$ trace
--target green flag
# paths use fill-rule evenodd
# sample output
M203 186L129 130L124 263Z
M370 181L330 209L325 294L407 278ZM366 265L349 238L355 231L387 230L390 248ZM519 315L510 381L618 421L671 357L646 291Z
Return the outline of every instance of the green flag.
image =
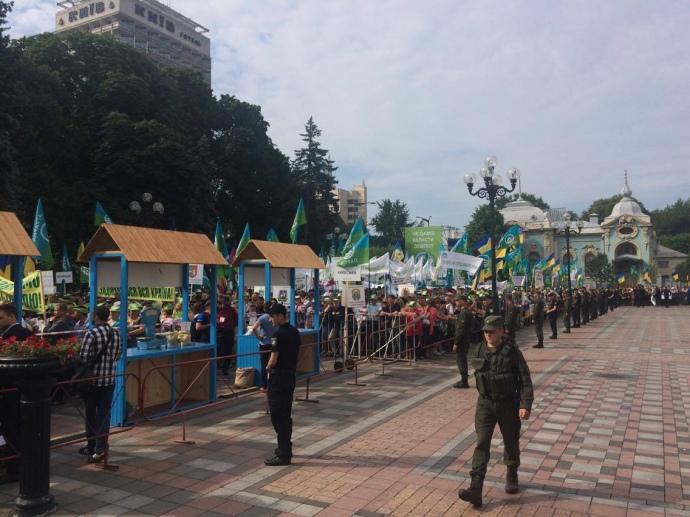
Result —
M112 224L112 220L108 215L103 206L97 200L96 204L94 216L94 226L99 226L102 224Z
M504 234L500 240L497 247L500 248L510 248L519 245L521 242L521 235L522 231L519 225L512 225Z
M365 232L359 240L342 258L337 265L344 268L354 267L358 265L369 263L369 234Z
M79 284L89 284L89 268L84 266L79 266ZM77 252L77 259L82 255L85 249L85 246L82 240L79 245Z
M218 217L215 232L214 240L214 244L219 253L224 257L226 261L230 262L230 256L225 238L223 232L220 217ZM227 277L231 272L232 268L228 265L219 267L218 274L223 277Z
M41 261L44 269L52 269L54 262L51 249L45 215L42 200L40 197L38 201L34 221L32 235L32 239L41 254Z
M342 251L342 255L346 255L361 239L365 233L364 230L364 224L362 219L358 217L355 222L346 241Z
M464 233L462 237L454 244L451 250L453 252L462 253L466 254L471 255L471 248L468 242L468 234Z
M71 271L72 269L68 254L67 245L63 244L62 268L62 271Z
M306 213L304 207L303 199L301 197L300 199L295 216L290 232L290 237L293 244L297 243L298 239L298 233L299 227L307 224L307 220Z
M276 242L280 242L280 241L276 232L272 227L268 232L266 239L267 241Z
M236 256L240 255L240 254L247 245L251 239L250 234L250 228L249 223L246 223L244 230L239 243L236 250Z

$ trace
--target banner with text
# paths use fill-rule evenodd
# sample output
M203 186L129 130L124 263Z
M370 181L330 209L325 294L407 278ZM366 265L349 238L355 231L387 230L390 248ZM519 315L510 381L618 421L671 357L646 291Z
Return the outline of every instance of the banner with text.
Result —
M404 227L405 251L408 256L415 256L419 253L426 252L436 260L438 259L439 249L443 242L442 235L443 230L442 227Z
M128 290L128 298L131 300L143 300L152 301L171 302L175 301L176 289L173 287L130 287ZM119 288L113 287L101 287L98 291L98 297L115 298L119 298Z
M440 255L441 269L447 269L465 271L472 275L474 275L482 264L483 260L482 258L461 253L446 251L448 252L441 252Z
M22 301L23 309L38 312L43 312L44 308L44 301L41 283L41 271L36 271L23 278L22 287ZM13 302L14 284L12 281L0 277L0 301L5 302Z

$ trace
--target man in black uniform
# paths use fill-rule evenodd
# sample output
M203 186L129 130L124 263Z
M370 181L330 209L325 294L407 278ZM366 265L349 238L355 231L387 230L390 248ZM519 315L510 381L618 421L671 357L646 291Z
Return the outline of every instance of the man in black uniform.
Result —
M581 320L580 318L581 310L581 305L582 301L581 296L579 290L575 290L573 297L572 316L573 324L573 328L580 328L580 324Z
M272 424L277 435L278 446L275 450L275 456L264 461L267 466L275 466L290 465L292 456L292 444L291 440L293 424L291 414L292 404L295 387L295 373L301 341L299 331L288 322L286 307L281 304L275 304L268 310L274 326L278 328L272 337L271 352L267 367L268 372L268 400Z
M459 490L459 498L478 507L482 506L482 494L483 482L490 457L490 447L495 425L498 423L504 442L504 462L507 468L505 491L510 494L518 493L518 478L517 471L520 464L519 440L521 421L529 418L533 400L533 388L529 369L523 356L516 345L504 332L504 322L500 316L487 316L483 327L484 341L477 347L472 355L471 363L475 370L475 376L479 395L476 406L475 425L477 444L472 458L471 483L469 489Z

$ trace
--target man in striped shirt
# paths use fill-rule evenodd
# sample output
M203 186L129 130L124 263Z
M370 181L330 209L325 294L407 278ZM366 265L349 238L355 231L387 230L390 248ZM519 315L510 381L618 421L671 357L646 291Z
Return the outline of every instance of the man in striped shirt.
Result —
M94 377L98 377L93 388L84 395L86 419L86 428L87 446L80 449L80 454L88 456L90 464L102 461L107 450L111 407L114 389L116 365L121 353L120 336L119 331L111 327L108 323L109 312L107 307L97 307L92 315L94 327L85 334L83 345L80 351L80 358L84 364L91 365Z

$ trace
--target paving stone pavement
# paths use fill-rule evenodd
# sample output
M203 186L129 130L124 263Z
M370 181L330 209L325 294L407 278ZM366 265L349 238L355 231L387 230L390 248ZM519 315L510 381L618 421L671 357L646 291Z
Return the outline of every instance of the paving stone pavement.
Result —
M52 490L59 505L56 515L240 515L244 516L299 515L305 516L530 515L548 516L587 515L690 515L690 308L621 308L534 351L533 328L523 329L517 336L532 371L536 394L532 417L523 427L521 442L520 494L506 495L503 490L502 440L496 430L485 488L485 506L477 511L456 498L458 489L469 484L468 475L474 444L473 418L477 391L452 389L457 373L452 356L386 367L385 377L376 364L360 368L360 386L349 385L353 374L329 375L312 384L310 396L320 403L297 402L294 407L296 456L291 467L269 468L262 463L276 445L261 393L186 420L187 438L196 441L192 446L173 442L182 434L179 420L145 424L111 438L111 461L121 467L117 472L102 471L84 463L75 446L56 449L52 456ZM0 493L3 510L9 507L18 487L6 484Z

